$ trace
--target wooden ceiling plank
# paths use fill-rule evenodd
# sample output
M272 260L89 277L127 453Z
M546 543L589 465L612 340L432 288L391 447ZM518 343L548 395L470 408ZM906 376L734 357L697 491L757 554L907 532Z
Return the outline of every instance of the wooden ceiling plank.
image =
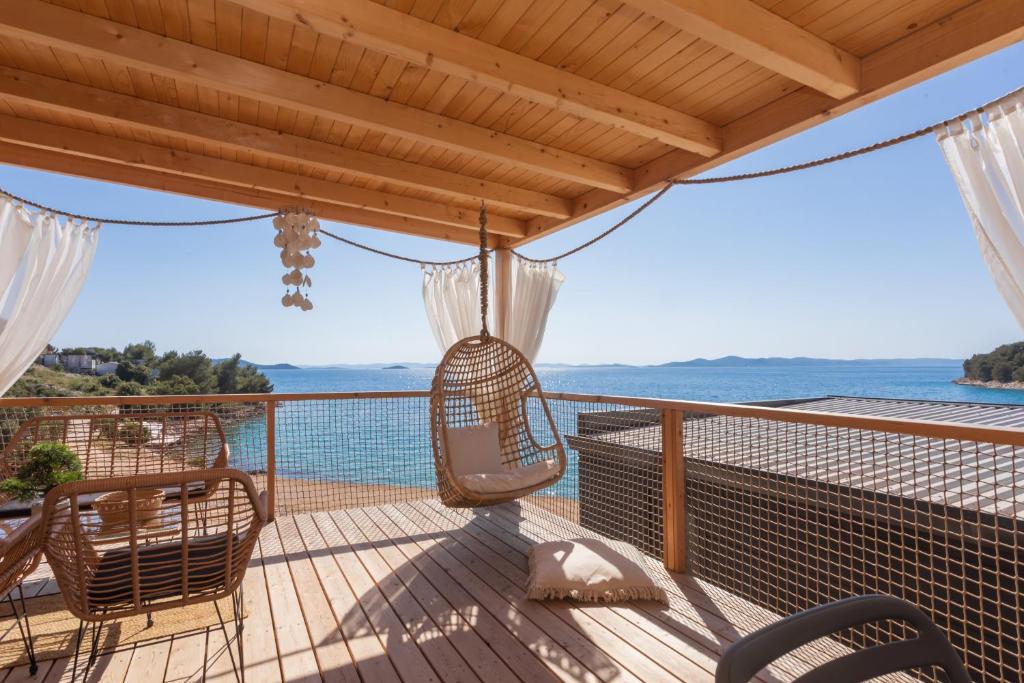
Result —
M526 140L516 138L296 75L289 76L275 69L96 18L62 9L36 0L23 0L16 8L0 2L0 34L58 45L161 74L321 115L333 117L473 154L522 165L542 173L620 192L625 192L632 188L631 173L626 169Z
M527 222L528 237L516 244L521 245L649 193L669 179L691 177L818 124L1024 39L1024 4L1016 0L978 0L970 5L919 28L913 33L863 58L861 88L857 94L838 102L806 86L779 98L724 127L726 150L711 160L677 149L636 169L637 190L627 197L593 189L574 199L573 218L560 222L540 217Z
M340 6L332 0L236 0L246 7L311 27L320 33L361 45L365 48L523 98L547 107L599 122L670 145L709 156L721 150L720 133L717 128L695 118L576 75L391 9L368 0L351 0Z
M286 205L295 198L263 191L162 173L146 169L133 168L100 160L41 149L0 142L0 159L5 163L57 173L151 189L274 211ZM423 220L412 219L315 201L307 200L301 205L322 219L471 245L478 245L478 238L468 231ZM505 238L495 238L502 244Z
M742 57L838 99L853 96L860 88L860 60L809 32L749 0L627 0L629 4L678 28L722 47Z
M264 190L291 197L294 201L308 199L446 224L472 231L478 231L477 211L332 183L305 176L294 175L206 156L200 156L156 146L22 118L0 117L0 139L7 142L74 154L156 171ZM494 233L518 237L524 236L522 221L491 213L489 227Z
M484 200L494 204L563 219L569 216L570 203L560 197L534 192L415 164L406 161L370 154L304 138L277 133L263 128L147 101L6 67L0 67L0 92L7 97L59 111L82 113L107 122L124 124L151 131L180 136L237 150L253 150L281 160L307 163L327 168L342 168L370 177L432 192L439 192L476 201Z

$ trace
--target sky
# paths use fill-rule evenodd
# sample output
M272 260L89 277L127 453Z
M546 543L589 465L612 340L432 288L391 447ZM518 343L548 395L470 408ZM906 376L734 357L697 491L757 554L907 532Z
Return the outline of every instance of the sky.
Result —
M962 358L1021 338L1021 332L988 276L958 192L934 139L930 136L860 158L799 173L741 183L676 188L626 228L558 265L567 278L552 312L538 361L574 363L652 363L727 355L847 358L936 357ZM280 306L282 270L269 221L189 230L104 226L93 267L79 298L53 342L59 346L116 346L149 338L163 351L201 349L216 358L239 352L252 362L310 364L437 361L440 356L423 311L420 268L369 254L329 240L315 253L310 313ZM991 55L710 171L708 175L731 174L795 163L876 142L956 115L1024 85L1024 42ZM248 215L259 210L0 165L0 186L16 194L77 213L156 220L185 220ZM470 256L470 247L325 222L324 226L372 245L426 260ZM631 204L525 246L522 252L534 257L556 254L597 234L634 208Z

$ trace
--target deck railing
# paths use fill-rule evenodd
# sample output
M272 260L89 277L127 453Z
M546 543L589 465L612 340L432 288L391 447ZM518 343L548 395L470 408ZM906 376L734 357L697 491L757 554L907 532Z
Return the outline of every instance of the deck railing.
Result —
M629 541L677 571L686 571L782 615L852 594L886 592L913 601L944 627L978 681L1013 680L1024 664L1024 430L816 412L786 408L561 393L547 395L552 413L569 450L568 474L555 486L530 497L531 501L599 533ZM25 399L0 399L0 446L5 446L17 427L34 415L112 412L145 425L148 412L210 411L219 417L231 450L231 465L249 472L268 490L275 514L383 504L435 496L427 392L404 392ZM896 625L852 630L842 638L859 647L897 633ZM143 451L136 442L121 455L130 458Z

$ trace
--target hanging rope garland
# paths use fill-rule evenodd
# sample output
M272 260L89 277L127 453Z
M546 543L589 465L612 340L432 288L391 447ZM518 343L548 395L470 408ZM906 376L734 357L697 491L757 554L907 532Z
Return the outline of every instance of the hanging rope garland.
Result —
M480 260L482 269L481 276L486 280L486 255L492 252L486 246L486 211L481 207L481 230L484 240L479 254L461 259L446 261L433 261L406 256L370 246L321 229L315 215L301 210L281 210L233 218L184 221L153 221L134 219L103 218L78 214L50 207L14 194L0 187L0 195L20 204L51 214L75 220L110 225L177 228L214 226L273 219L276 228L280 219L289 215L306 215L304 243L319 245L319 239L312 239L317 233L358 249L396 260L434 267L457 266ZM717 177L670 180L625 217L593 238L556 256L545 258L532 258L513 250L514 254L524 261L537 264L556 262L580 252L609 236L634 220L677 185L701 185L739 182L787 174L827 165L854 158L904 143L927 135L949 124L982 114L995 103L1023 92L1024 88L1019 88L1011 93L984 105L936 124L876 143L814 160L755 172ZM293 269L282 278L285 284L296 286L294 294L287 291L282 303L308 311L313 306L299 288L312 285L309 276L301 271L312 266L313 258L309 251L313 246L300 248L290 257L285 265ZM284 238L290 249L291 242Z

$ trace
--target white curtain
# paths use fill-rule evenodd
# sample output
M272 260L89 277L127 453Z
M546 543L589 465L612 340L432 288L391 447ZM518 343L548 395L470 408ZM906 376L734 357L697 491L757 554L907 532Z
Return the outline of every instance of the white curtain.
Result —
M97 244L99 228L75 221L61 223L52 215L30 213L6 198L0 197L0 395L6 392L31 365L62 324L78 295L89 271Z
M506 340L521 351L532 363L535 359L542 344L550 311L554 304L559 290L565 279L555 263L534 263L515 257L514 262L512 290L506 333Z
M478 335L481 329L480 304L480 269L477 261L453 266L425 267L423 277L423 296L428 320L438 346L444 352L462 338ZM493 329L489 318L488 327Z
M964 203L970 216L983 258L998 289L1020 325L1024 328L1024 93L1017 93L987 108L983 115L974 115L965 122L950 123L937 131L938 142L959 188Z

